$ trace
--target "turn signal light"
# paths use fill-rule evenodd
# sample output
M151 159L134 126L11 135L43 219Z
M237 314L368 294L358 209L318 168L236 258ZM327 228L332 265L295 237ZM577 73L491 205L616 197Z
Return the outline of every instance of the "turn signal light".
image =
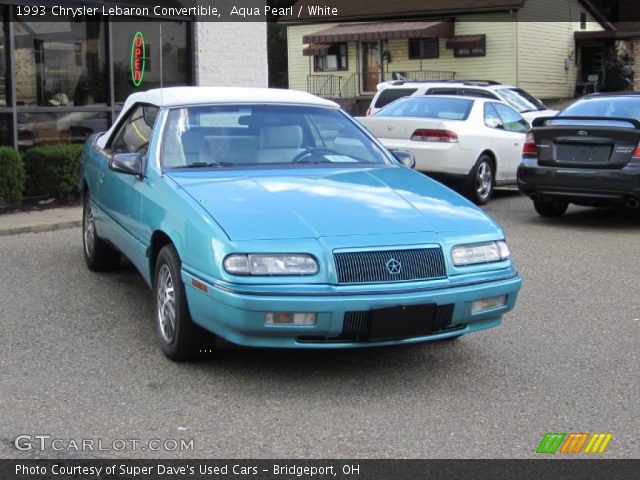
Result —
M265 324L270 325L298 325L311 326L316 324L316 313L301 313L279 312L270 312L265 315Z
M413 141L435 142L452 143L458 143L458 136L455 132L447 130L431 129L418 129L413 132L411 139Z

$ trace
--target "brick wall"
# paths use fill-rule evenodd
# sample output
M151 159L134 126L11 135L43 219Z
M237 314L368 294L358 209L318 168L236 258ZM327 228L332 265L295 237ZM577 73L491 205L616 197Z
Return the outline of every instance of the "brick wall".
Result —
M268 87L267 38L266 22L199 22L195 24L196 49L196 84L206 86L243 86Z
M633 66L634 80L633 91L640 91L640 38L634 38L633 41Z

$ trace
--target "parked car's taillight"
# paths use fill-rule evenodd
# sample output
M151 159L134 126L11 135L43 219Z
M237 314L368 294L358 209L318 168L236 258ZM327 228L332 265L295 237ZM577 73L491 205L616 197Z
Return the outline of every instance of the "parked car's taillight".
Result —
M526 155L537 155L537 148L533 132L528 132L526 136L525 142L523 148L523 154Z
M640 159L640 142L636 147L633 153L632 158Z
M418 129L413 132L410 140L416 141L433 142L456 143L458 142L458 136L455 132L447 130L427 129Z

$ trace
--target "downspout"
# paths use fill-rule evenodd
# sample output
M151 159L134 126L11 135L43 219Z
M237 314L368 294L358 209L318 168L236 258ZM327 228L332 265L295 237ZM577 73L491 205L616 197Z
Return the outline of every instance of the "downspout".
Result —
M518 12L511 10L510 14L515 17L513 22L515 30L515 49L514 53L515 61L515 86L519 87L519 44L519 33Z

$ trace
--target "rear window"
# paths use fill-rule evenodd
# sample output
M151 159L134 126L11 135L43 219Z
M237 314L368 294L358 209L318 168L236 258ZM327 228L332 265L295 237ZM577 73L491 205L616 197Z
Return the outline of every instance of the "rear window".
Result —
M608 97L592 98L579 101L568 107L559 114L559 116L585 116L629 118L640 120L640 98L632 96L623 96L619 97Z
M472 108L474 101L469 99L455 98L433 97L428 96L424 97L411 97L399 100L392 104L375 113L374 116L379 117L404 117L433 118L449 120L466 120Z
M411 95L417 91L417 89L405 88L389 88L381 91L375 103L374 108L381 108L398 99Z
M498 90L497 90L501 95L505 101L520 113L534 111L545 110L546 106L539 100L524 90L517 88L503 88Z
M427 95L453 95L472 96L481 98L498 99L495 95L490 92L482 90L477 89L459 88L433 88L424 93Z

